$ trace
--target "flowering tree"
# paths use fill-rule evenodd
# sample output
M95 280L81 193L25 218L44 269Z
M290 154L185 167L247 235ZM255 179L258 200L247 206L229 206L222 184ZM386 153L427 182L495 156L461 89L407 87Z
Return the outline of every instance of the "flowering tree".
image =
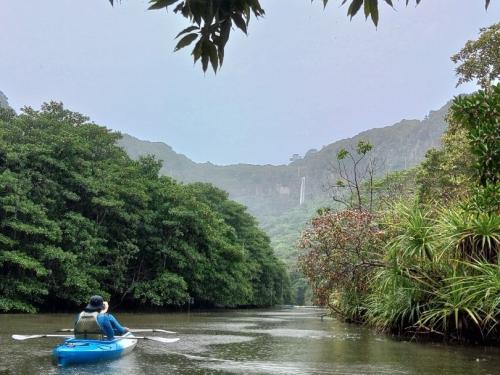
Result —
M298 247L306 251L299 259L299 265L310 282L317 303L321 305L327 305L333 310L351 319L360 312L347 315L343 306L339 303L339 299L346 299L346 290L352 297L361 296L367 291L369 284L369 277L373 269L382 266L380 250L383 233L374 222L374 216L366 210L350 209L339 212L325 211L313 219L310 226L302 234Z

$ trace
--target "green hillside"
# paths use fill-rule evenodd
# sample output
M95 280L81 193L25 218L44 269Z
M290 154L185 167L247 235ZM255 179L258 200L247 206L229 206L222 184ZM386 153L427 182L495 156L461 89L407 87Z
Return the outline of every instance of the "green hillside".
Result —
M177 153L169 145L159 142L143 141L126 134L116 141L132 159L136 160L145 155L153 155L163 163L159 174L171 177L183 183L206 182L228 192L230 198L248 207L248 211L256 217L259 225L270 238L272 247L277 257L285 262L290 274L296 302L301 303L307 302L310 292L305 281L297 271L296 263L299 252L296 245L300 234L318 208L334 205L326 190L328 182L337 179L331 168L339 149L352 147L360 140L367 140L374 145L374 152L380 163L379 175L412 167L420 163L424 158L426 151L440 146L440 138L447 127L444 119L449 107L449 103L436 111L432 111L422 120L403 120L391 126L371 129L348 139L344 139L330 144L317 151L312 149L303 157L295 155L294 160L286 165L259 165L241 164L220 166L209 163L196 163L184 155ZM8 106L7 97L0 91L0 105ZM300 203L301 185L303 190L302 203Z
M384 174L391 171L413 167L422 161L427 150L440 145L440 138L446 127L444 119L449 107L449 103L436 111L432 111L422 120L403 120L390 126L368 130L348 139L344 139L330 144L317 151L311 150L305 156L285 165L256 165L242 164L219 166L209 163L196 163L185 156L177 153L169 146L163 143L143 141L125 134L119 143L133 159L141 155L152 154L165 162L160 172L186 183L198 181L208 182L228 192L231 198L247 206L250 212L257 217L261 226L270 236L277 254L289 264L294 263L294 245L299 232L316 208L331 202L325 189L330 173L330 166L340 148L356 144L361 139L369 140L374 146L376 157L381 161L382 167L378 174ZM299 205L301 178L305 176L305 205Z

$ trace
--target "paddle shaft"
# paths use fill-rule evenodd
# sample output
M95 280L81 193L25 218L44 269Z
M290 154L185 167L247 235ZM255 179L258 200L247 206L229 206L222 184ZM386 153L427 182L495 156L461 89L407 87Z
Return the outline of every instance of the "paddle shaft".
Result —
M151 336L115 336L115 338L120 339L138 339L149 340L164 343L172 343L180 340L178 339L180 338L167 338Z
M148 332L158 332L163 333L173 334L177 333L173 331L169 331L161 329L129 329L129 332L135 333ZM65 328L67 329L61 329L57 331L59 332L72 332L75 330L73 329Z
M71 338L74 336L66 335L56 335L50 334L30 335L15 335L15 334L11 337L15 340L25 340L39 338L56 338L54 337L61 338Z
M149 336L115 336L116 339L138 339L154 341L164 343L172 343L180 340L178 338L168 338ZM41 335L12 335L13 340L20 340L22 341L30 339L43 338L74 338L73 336L65 335L39 334Z

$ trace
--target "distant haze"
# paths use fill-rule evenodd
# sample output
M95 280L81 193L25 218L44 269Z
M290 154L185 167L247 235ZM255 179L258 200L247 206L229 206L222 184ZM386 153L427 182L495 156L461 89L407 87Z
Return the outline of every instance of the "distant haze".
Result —
M23 0L1 0L0 5L0 89L8 96L10 105L17 110L24 105L39 107L42 101L54 100L63 101L67 107L90 116L95 122L142 139L165 142L197 162L275 164L287 163L292 153L300 154L371 128L393 123L401 119L423 118L430 108L439 108L456 94L475 90L472 85L455 88L454 66L448 58L468 41L477 37L479 29L499 21L500 1L493 1L487 13L482 0L423 0L419 6L404 7L404 1L396 2L396 12L380 1L381 13L378 30L360 14L351 23L339 1L332 1L324 11L319 0L261 0L268 16L258 21L252 20L248 38L235 31L227 47L225 65L216 77L211 71L204 76L199 66L193 66L189 50L172 53L176 33L186 26L186 21L172 13L146 11L147 0L122 1L112 8L106 0Z

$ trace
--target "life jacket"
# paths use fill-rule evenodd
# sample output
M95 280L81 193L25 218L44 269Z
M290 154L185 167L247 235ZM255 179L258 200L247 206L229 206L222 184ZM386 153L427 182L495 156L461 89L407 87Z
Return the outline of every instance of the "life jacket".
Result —
M75 338L84 339L103 339L103 332L97 320L98 312L88 312L82 311L79 315L77 320L74 326L74 334Z

